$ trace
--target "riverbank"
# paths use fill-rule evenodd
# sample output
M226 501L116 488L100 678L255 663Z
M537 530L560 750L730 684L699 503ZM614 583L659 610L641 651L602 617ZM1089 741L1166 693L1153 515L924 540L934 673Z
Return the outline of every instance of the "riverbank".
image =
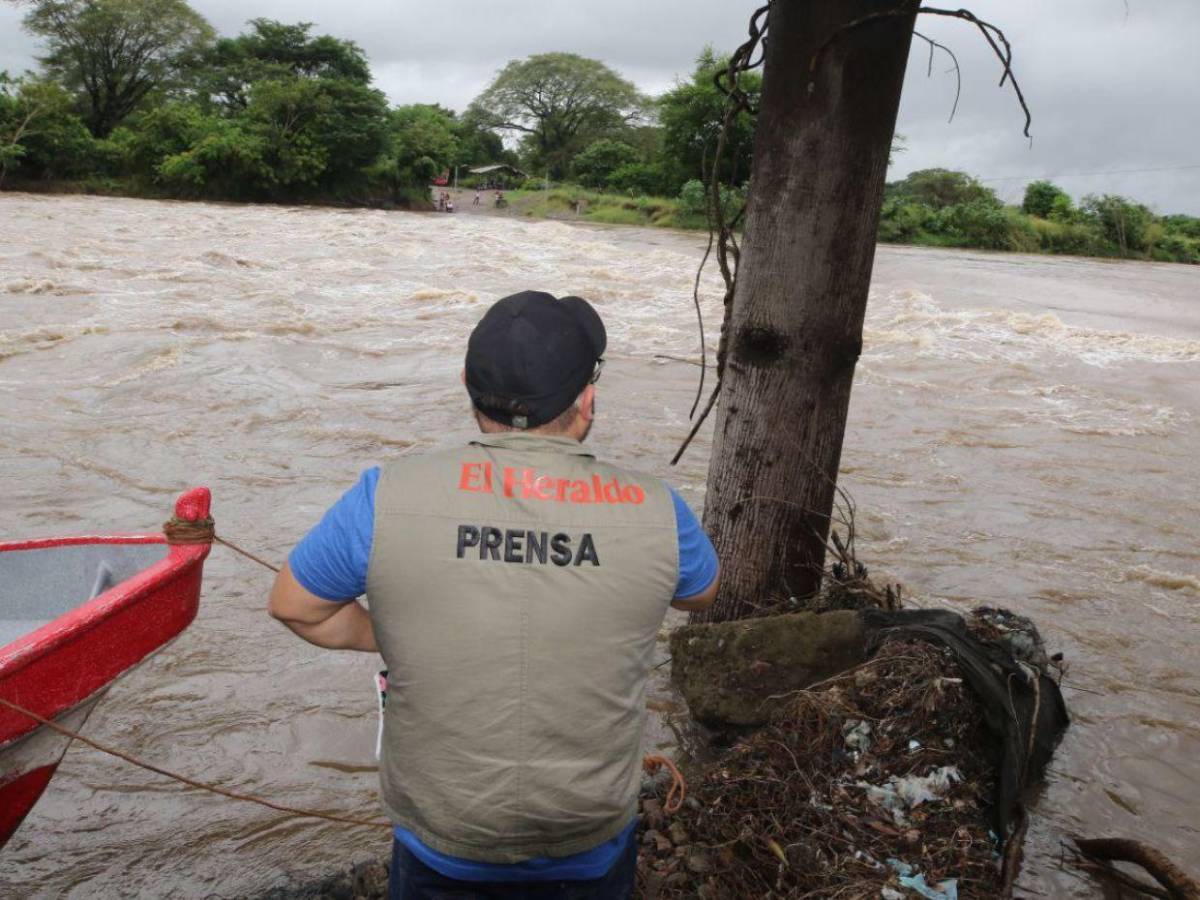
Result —
M708 223L704 215L691 209L678 198L640 196L632 197L594 191L570 184L539 190L504 190L505 207L495 207L496 190L480 191L480 205L473 205L475 189L432 187L428 193L420 188L398 191L389 196L367 196L351 191L338 195L295 197L274 201L200 198L181 195L137 178L92 178L80 180L6 181L0 192L69 195L73 194L140 199L229 203L252 205L379 209L421 212L434 211L436 194L449 189L457 212L522 218L706 232ZM1122 251L1094 229L1082 224L1039 219L1008 208L937 215L932 209L915 214L912 205L884 204L878 242L886 244L1086 258L1200 264L1200 239L1157 231L1145 252Z
M431 211L435 207L423 188L397 189L389 195L377 194L362 190L348 189L341 193L301 194L280 197L275 199L195 196L168 189L152 181L134 176L110 177L98 176L73 180L63 179L41 180L6 178L0 185L0 195L25 193L58 196L80 195L147 200L197 202L246 206L308 206L320 208L350 208L419 211Z
M1147 234L1145 251L1124 250L1106 238L1098 224L1081 221L1058 221L1024 214L1017 208L972 204L936 210L918 203L887 201L882 208L878 242L888 244L1060 256L1200 264L1200 238L1156 226ZM590 190L566 183L549 189L505 191L506 207L495 208L495 191L481 191L481 205L474 206L472 188L451 189L456 211L611 225L624 225L705 232L709 226L706 216L682 198L643 196L633 197Z

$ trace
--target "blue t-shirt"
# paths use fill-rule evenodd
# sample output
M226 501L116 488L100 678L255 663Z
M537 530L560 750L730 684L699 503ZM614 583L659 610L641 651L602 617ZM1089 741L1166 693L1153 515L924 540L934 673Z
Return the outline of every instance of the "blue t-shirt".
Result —
M293 550L288 559L291 572L301 586L317 597L336 602L348 601L365 593L373 536L375 491L381 470L377 467L368 469ZM621 834L591 850L565 857L537 857L514 864L486 863L449 856L428 847L406 828L395 827L395 838L424 863L448 878L473 881L584 880L601 877L611 868L634 835L636 819ZM674 489L670 489L676 513L679 568L675 599L697 596L709 587L717 575L718 563L715 551L692 511Z

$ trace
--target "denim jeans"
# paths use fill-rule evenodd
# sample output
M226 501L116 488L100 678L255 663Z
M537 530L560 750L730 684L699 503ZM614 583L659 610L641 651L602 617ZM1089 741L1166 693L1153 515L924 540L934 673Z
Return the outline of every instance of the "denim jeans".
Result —
M606 875L596 879L577 881L478 882L456 880L442 875L422 862L400 843L394 840L389 883L389 900L504 900L627 900L632 899L635 885L638 842L632 835L627 848Z

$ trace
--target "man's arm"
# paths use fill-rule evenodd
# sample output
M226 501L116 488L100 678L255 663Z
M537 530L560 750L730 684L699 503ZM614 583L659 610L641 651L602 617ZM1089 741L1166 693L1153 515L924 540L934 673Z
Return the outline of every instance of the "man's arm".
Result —
M677 531L679 576L675 598L670 602L673 608L689 612L703 612L712 605L716 597L719 585L720 566L711 542L688 505L674 489L670 489L675 510Z
M699 594L688 597L674 599L671 603L672 608L688 612L703 612L710 608L714 602L719 588L720 573L719 565L717 572L708 588Z
M303 587L291 572L289 565L285 564L277 576L270 594L268 612L301 638L315 645L330 649L349 649L370 652L378 652L371 621L367 610L355 600L338 601L324 599L313 594Z

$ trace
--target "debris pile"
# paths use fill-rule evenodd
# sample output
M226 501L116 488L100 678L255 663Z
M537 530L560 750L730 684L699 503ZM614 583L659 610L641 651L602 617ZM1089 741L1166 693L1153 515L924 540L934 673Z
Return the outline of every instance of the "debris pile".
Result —
M982 705L948 647L912 637L885 638L871 659L809 691L795 691L764 727L740 739L715 762L690 771L690 801L675 816L665 817L657 794L643 799L639 891L646 898L806 897L889 898L924 897L939 900L1004 896L999 851L991 814L996 774Z

